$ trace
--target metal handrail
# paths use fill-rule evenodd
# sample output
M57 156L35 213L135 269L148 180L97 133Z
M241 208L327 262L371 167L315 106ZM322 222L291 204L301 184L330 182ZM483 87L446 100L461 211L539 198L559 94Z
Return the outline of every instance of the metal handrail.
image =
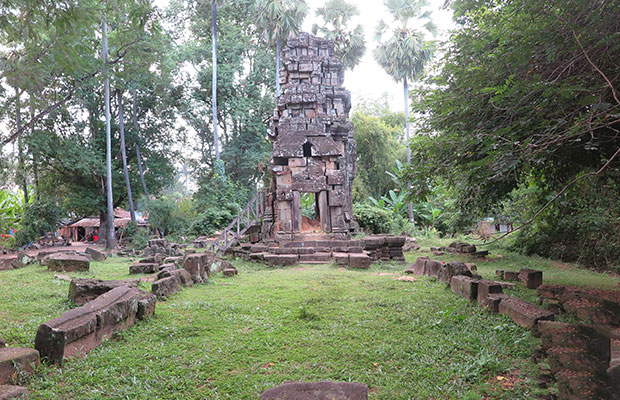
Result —
M264 209L264 204L265 192L259 191L248 203L245 207L222 232L217 238L206 247L217 255L223 254L226 250L239 241L241 237L248 229L256 224L263 215ZM231 240L228 239L231 235Z

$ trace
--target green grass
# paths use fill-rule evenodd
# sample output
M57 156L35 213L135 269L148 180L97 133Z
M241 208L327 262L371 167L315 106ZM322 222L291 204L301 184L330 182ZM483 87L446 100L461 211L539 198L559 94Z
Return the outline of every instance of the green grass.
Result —
M44 365L28 382L33 399L88 399L111 398L148 399L256 399L264 390L289 380L319 380L358 381L370 385L370 399L529 399L537 397L536 366L529 360L539 341L504 317L489 313L450 292L444 284L419 276L415 282L396 281L404 267L388 263L373 265L369 271L349 271L330 266L305 266L275 269L263 265L234 261L241 274L234 278L216 277L206 284L188 288L157 305L156 316L114 336L82 359L67 360L63 368ZM31 346L39 324L57 316L72 306L66 298L69 284L37 264L25 268L0 273L0 336L12 345ZM482 276L493 278L497 269L537 268L543 270L545 282L572 284L604 288L617 288L618 278L542 259L495 250L487 261L475 261ZM128 274L129 259L111 258L104 262L93 262L89 273L67 273L73 277L94 277L106 279L124 279L136 277ZM517 288L507 292L534 302L536 293L517 283ZM471 261L467 256L447 254L436 259ZM425 247L450 243L446 240L419 241ZM407 260L413 262L417 256L430 254L418 251L407 254Z
M29 382L33 399L87 399L110 398L150 399L256 399L262 391L288 380L316 380L359 381L369 385L372 399L528 399L534 396L535 367L529 360L538 340L502 316L493 315L447 291L444 285L422 277L415 282L396 281L402 266L376 265L367 271L348 271L329 266L306 266L295 268L273 269L257 264L234 262L240 271L238 278L214 278L207 284L188 288L157 305L156 315L107 341L81 359L68 360L62 368L43 366ZM56 280L39 265L3 274L0 302L10 312L3 314L0 335L14 344L31 345L39 323L58 315L70 306L66 298L68 282ZM94 263L91 273L70 275L126 278L128 262L112 259L102 263ZM510 390L501 388L498 374L516 383Z

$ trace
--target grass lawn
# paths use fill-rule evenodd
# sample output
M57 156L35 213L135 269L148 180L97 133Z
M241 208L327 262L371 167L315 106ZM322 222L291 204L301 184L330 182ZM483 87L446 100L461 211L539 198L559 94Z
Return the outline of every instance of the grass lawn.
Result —
M363 382L370 386L370 399L532 399L537 395L536 368L530 358L538 343L529 333L504 317L491 314L453 294L442 284L420 276L415 282L395 281L404 267L392 265L375 265L368 271L349 271L326 265L272 269L262 265L235 261L241 275L233 278L216 277L206 284L188 288L157 305L156 315L115 336L83 358L66 361L63 368L44 366L27 382L32 392L31 399L87 399L110 398L145 399L257 399L262 391L289 380L326 380ZM0 336L12 345L32 346L38 325L70 308L67 298L68 282L54 278L54 274L36 264L22 269L0 273ZM545 281L617 287L618 279L542 260L505 253L501 258L477 264L484 277L493 277L495 268L535 267L545 270ZM104 262L91 264L91 272L68 274L72 276L118 279L128 278L129 259L112 258ZM512 294L532 298L532 291L519 286ZM464 256L447 255L436 258L465 260ZM424 252L413 252L406 257L411 261Z
M534 368L529 360L535 341L527 332L500 316L489 314L446 290L444 285L421 277L414 283L395 280L402 267L374 266L368 272L348 271L329 266L270 269L259 265L236 262L241 274L234 278L218 277L207 284L186 289L165 302L158 303L156 316L109 340L82 359L68 360L62 368L43 366L29 382L33 398L92 399L99 398L176 399L257 399L262 391L288 380L316 380L359 381L370 385L372 399L387 399L522 398L531 398L530 388L534 387ZM2 274L0 297L2 324L0 334L13 345L31 346L39 323L56 316L71 306L66 299L68 284L38 265ZM112 259L103 263L95 263L90 274L71 274L77 276L95 275L110 278L125 278L128 262ZM497 375L506 376L512 389L503 389Z

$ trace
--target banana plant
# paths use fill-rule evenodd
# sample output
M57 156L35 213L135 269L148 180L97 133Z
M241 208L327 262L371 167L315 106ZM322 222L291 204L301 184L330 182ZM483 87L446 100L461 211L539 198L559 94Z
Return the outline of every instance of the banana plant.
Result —
M388 192L388 196L383 196L378 200L373 197L369 197L369 200L374 206L391 211L395 215L401 214L405 210L406 204L406 194L407 193L395 190L391 190Z

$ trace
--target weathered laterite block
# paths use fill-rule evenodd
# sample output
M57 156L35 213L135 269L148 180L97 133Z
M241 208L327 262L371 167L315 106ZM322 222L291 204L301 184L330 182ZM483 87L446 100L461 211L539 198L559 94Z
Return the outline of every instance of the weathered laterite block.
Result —
M157 276L158 280L164 278L171 277L176 278L180 285L185 286L193 286L194 283L189 272L184 269L171 269L173 270L167 269L169 270L164 270L160 272Z
M349 264L350 268L359 269L368 269L373 261L368 256L364 254L360 254L352 253L353 254L349 254Z
M209 261L211 257L207 254L189 254L185 256L183 263L183 267L190 275L194 283L202 283L207 281L210 268L210 264Z
M524 283L527 287L531 289L535 289L542 285L543 279L543 275L542 271L530 269L521 269L517 276L520 281Z
M299 256L295 254L295 255L286 255L265 254L264 259L265 263L270 266L288 266L295 265L299 263Z
M31 348L11 347L6 347L4 348L0 348L0 385L14 382L17 378L31 375L39 364L39 352L36 350Z
M489 295L502 293L502 288L500 284L496 282L488 280L482 280L478 281L478 289L477 298L478 304L482 307L491 308L493 300L489 298Z
M53 363L61 364L63 359L82 355L96 347L103 341L114 333L128 328L133 325L138 315L148 316L148 312L139 313L139 303L145 293L135 288L124 286L115 288L80 307L68 311L59 317L40 325L35 338L35 347L43 358Z
M502 300L499 304L499 313L510 317L517 324L525 328L534 329L538 321L545 320L554 320L554 314L547 310L541 308L532 304L528 303L521 299L516 297L511 297Z
M148 274L158 272L160 264L156 263L147 263L139 262L132 264L129 268L130 275L131 274Z
M464 263L460 262L447 262L440 271L439 275L439 279L443 282L450 284L453 276L461 275L471 277L472 275L471 271L467 267Z
M462 296L462 297L471 301L475 301L477 299L478 287L478 280L467 276L462 275L458 275L451 278L450 287L451 291Z
M438 278L441 271L444 267L444 265L441 261L433 260L427 260L425 264L425 274L428 276Z
M407 273L411 273L417 275L424 275L426 270L426 263L429 258L427 257L418 257L415 262L415 263L409 266L405 271Z
M123 286L132 287L136 287L136 281L120 280L105 280L85 278L77 278L70 281L68 297L71 302L77 305L83 305L95 299L101 295L115 288Z
M28 391L25 387L10 385L0 385L0 400L13 400L11 399L20 400L27 400L28 396Z
M181 290L181 284L176 276L168 276L153 282L151 290L157 297L161 299L165 299L171 295Z
M367 385L359 383L343 382L330 382L325 381L321 382L288 382L272 389L267 390L260 396L260 400L368 400L368 389Z
M64 272L89 271L90 267L90 261L87 257L75 254L61 253L56 253L48 256L44 259L49 271Z

